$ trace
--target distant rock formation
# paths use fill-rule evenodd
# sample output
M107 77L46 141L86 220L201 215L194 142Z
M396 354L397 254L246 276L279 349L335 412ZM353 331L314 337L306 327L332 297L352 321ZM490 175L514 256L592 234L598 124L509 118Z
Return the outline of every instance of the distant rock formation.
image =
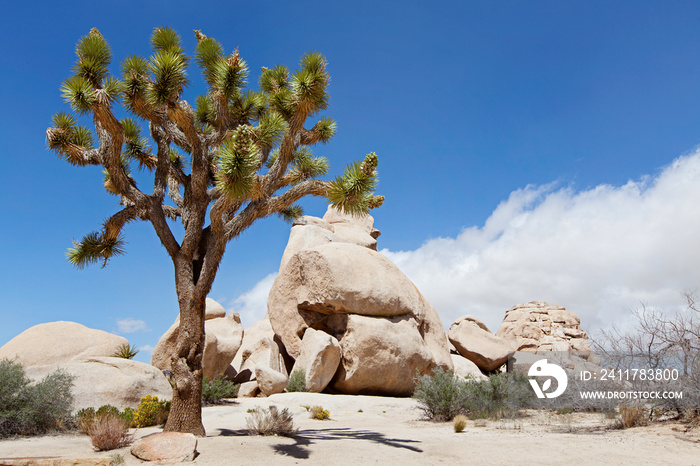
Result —
M526 304L519 304L506 311L504 319L495 336L514 342L514 349L520 351L579 351L584 358L592 352L586 332L581 328L580 319L575 313L557 305L553 306L541 301L533 301Z
M128 345L128 339L100 330L89 328L79 323L67 321L58 321L36 325L20 333L0 348L0 359L8 359L13 360L25 367L39 365L58 364L77 361L90 357L109 357L114 355L122 345Z
M411 282L391 261L377 251L376 239L379 235L370 216L356 217L343 214L330 207L323 218L303 217L294 222L282 260L279 273L273 284L268 300L268 317L274 332L293 359L300 358L304 346L303 339L308 328L327 333L339 343L341 356L336 370L324 364L323 372L333 371L335 375L329 384L331 390L349 394L372 394L404 396L412 394L415 374L424 374L436 367L452 370L453 365L445 332L436 311Z

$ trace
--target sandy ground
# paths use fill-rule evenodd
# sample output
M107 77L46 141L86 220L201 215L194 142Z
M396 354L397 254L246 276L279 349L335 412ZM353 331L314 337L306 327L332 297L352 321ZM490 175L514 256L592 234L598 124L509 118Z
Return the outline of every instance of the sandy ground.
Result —
M686 432L685 425L666 423L624 430L610 430L602 428L611 421L598 414L578 414L562 415L541 411L529 411L515 420L489 421L470 421L463 433L454 433L451 423L435 423L422 420L415 401L410 399L298 393L292 393L263 398L239 400L234 404L204 408L203 416L207 437L198 439L198 456L193 463L198 465L315 464L518 464L653 464L700 465L700 428ZM116 453L123 455L127 464L142 464L126 448L105 452L94 452L88 437L79 434L0 440L0 458L38 456L83 457L107 457ZM247 410L271 405L289 408L293 413L298 432L294 437L275 437L249 436L246 431ZM311 420L305 406L320 405L331 412L331 420ZM160 431L159 427L135 430L136 438Z

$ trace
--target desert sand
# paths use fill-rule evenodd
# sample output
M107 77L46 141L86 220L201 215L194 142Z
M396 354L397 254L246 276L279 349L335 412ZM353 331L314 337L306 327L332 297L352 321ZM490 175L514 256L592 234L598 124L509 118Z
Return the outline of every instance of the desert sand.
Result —
M686 425L670 422L623 430L604 429L612 421L597 413L579 413L560 415L546 411L527 411L515 419L470 421L463 433L454 433L451 423L436 423L423 420L415 400L402 398L295 393L273 395L267 398L239 399L230 404L203 408L203 416L207 437L198 439L196 465L344 464L578 464L700 464L700 429L687 430ZM70 458L106 457L117 453L122 455L127 465L144 463L131 455L128 447L106 452L94 452L88 436L75 434L0 440L0 459L21 457L54 456ZM289 407L299 432L293 437L251 436L246 433L247 410L265 406ZM331 419L323 421L310 419L306 407L320 405L330 411ZM135 430L135 438L158 432L161 428L154 427Z

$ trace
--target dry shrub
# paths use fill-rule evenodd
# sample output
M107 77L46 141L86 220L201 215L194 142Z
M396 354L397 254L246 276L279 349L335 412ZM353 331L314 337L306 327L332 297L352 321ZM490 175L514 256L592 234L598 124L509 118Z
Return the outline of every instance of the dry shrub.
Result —
M293 416L286 407L281 411L275 406L270 406L267 410L261 409L255 409L247 419L247 426L251 435L279 435L286 436L293 435L296 431L293 424Z
M453 425L455 433L459 433L463 431L467 425L467 417L463 415L457 415L453 420Z
M628 428L642 426L647 425L648 422L645 410L643 408L630 406L622 406L619 408L620 414L621 428Z
M112 450L130 445L133 440L133 436L128 431L129 427L127 422L117 415L111 414L106 414L95 418L91 425L88 426L87 433L90 437L94 448L98 451Z
M310 408L310 417L313 419L322 420L326 420L330 419L330 413L327 409L326 411L322 406L314 406Z

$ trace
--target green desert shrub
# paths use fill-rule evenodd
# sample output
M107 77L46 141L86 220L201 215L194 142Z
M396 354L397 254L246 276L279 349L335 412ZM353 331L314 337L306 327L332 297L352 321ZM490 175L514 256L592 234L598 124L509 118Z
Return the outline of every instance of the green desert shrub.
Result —
M82 409L76 412L75 419L78 428L82 433L87 434L90 428L95 422L98 419L107 416L117 416L128 426L132 426L135 410L128 407L120 412L119 409L111 405L103 405L96 410L92 407Z
M96 412L93 407L89 407L77 411L75 415L75 421L78 428L82 433L87 434L89 428L95 420Z
M139 353L139 349L135 346L130 346L127 342L118 347L116 351L112 355L112 357L117 357L127 359L132 359Z
M20 364L9 360L1 360L0 365L0 438L15 435L33 435L40 434L53 430L61 430L71 427L73 423L71 414L71 409L73 400L71 392L73 377L69 374L60 370L48 375L41 381L32 385Z
M220 404L224 398L234 398L238 395L239 386L226 378L224 375L219 375L212 378L204 377L202 388L202 400L203 404L207 405Z
M490 376L487 380L464 379L456 376L451 372L438 369L431 375L419 376L416 380L416 385L413 396L418 400L420 408L428 419L436 421L449 421L460 414L475 418L491 417L496 418L515 414L520 408L527 407L534 396L529 387L526 377L505 373L501 373Z
M499 373L490 376L487 380L465 380L469 394L465 409L466 413L473 418L496 418L507 417L517 414L520 408L528 407L535 397L525 375L506 373Z
M301 370L297 369L290 374L286 388L286 392L307 392L309 391L306 386L306 379L305 372Z
M420 408L428 419L436 421L449 421L459 414L464 414L469 395L465 381L458 378L451 372L439 368L435 370L433 375L425 375L417 377L413 397L418 400Z
M294 434L296 431L293 424L293 416L286 407L281 411L275 406L270 406L267 410L260 408L254 410L246 420L249 433L252 435L265 435L263 436L276 435L289 436Z

